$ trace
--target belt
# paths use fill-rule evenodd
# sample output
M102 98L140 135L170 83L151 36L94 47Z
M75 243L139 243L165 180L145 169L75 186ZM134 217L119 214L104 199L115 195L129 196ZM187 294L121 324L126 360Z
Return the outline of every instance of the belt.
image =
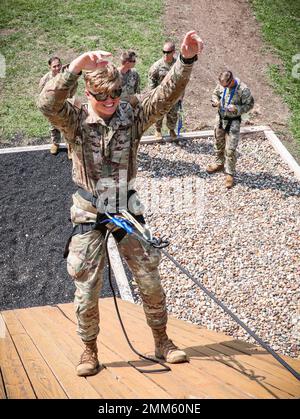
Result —
M231 117L227 117L229 116L222 117L222 116L219 110L219 115L220 119L219 128L223 128L222 125L222 120L228 121L227 126L226 124L225 132L229 133L231 127L232 121L237 120L240 122L241 122L241 116Z
M97 206L97 200L98 198L90 192L89 192L84 189L80 187L79 187L77 191L80 196L84 199L88 201L92 204L92 206L96 208ZM127 204L132 195L133 195L137 192L136 191L132 189L127 192ZM119 195L117 192L116 197L116 213L118 213L119 207Z
M92 230L99 230L104 237L107 230L106 226L109 222L106 215L98 213L97 216L96 222L92 223L86 223L76 224L73 228L72 232L66 244L64 252L64 258L68 257L70 243L73 236L79 234L83 234ZM97 197L80 187L78 190L79 195L84 199L90 202L92 206L96 208ZM127 235L126 231L121 228L113 232L114 238L119 242ZM140 224L145 224L145 220L143 215L136 215L128 211ZM137 191L134 190L128 191L127 199L129 200L132 195ZM117 214L110 213L112 216ZM106 222L102 221L106 220Z
M97 198L97 197L92 194L93 193L87 191L82 188L78 188L77 192L82 198L88 201L92 204L92 206L96 208Z

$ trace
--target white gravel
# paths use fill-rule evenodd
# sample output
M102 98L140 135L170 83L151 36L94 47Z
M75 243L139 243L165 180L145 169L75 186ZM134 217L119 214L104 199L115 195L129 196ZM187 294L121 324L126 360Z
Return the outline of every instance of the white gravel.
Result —
M167 250L172 255L261 337L280 353L296 357L300 356L300 305L299 301L300 271L299 233L300 227L300 185L289 169L262 134L243 136L240 141L235 187L227 192L224 183L224 173L208 175L204 169L213 158L213 138L190 140L160 145L145 145L140 148L137 187L146 206L146 216L154 234L170 238L170 245ZM166 292L169 312L179 318L253 343L254 341L190 280L176 269L172 262L164 258L161 264L162 283ZM186 196L185 207L181 202L183 190ZM135 301L140 303L138 293L134 292Z

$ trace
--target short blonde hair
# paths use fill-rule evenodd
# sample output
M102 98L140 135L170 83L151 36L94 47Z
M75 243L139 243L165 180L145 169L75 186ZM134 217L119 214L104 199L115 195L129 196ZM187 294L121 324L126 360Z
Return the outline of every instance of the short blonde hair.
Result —
M85 84L86 84L86 88L94 93L104 92L109 93L120 88L121 86L121 79L119 71L115 65L109 62L107 65L100 68L92 72L86 72L84 76Z

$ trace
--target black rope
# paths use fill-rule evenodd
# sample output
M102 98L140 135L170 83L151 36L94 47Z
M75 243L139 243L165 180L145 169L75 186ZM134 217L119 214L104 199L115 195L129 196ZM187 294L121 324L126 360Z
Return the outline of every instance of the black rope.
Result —
M105 247L108 260L108 276L109 282L112 292L115 306L118 318L123 332L128 344L132 351L136 354L141 358L161 365L163 368L149 370L138 368L132 361L128 361L129 364L140 372L143 373L149 373L166 372L171 371L171 368L160 361L151 357L148 357L138 352L133 346L130 341L123 323L117 302L116 294L115 293L111 278L111 265L109 253L108 248L108 239L112 232L111 230L107 232L105 238Z
M167 240L162 241L154 238L150 240L145 239L144 237L139 235L135 232L132 233L139 239L142 239L143 241L149 243L153 246L160 249L163 254L170 260L172 261L179 270L187 276L206 294L218 305L236 322L257 342L268 352L285 368L298 380L300 381L300 374L296 371L266 343L242 321L229 309L210 291L202 284L196 279L192 276L188 270L184 268L163 248L167 246Z

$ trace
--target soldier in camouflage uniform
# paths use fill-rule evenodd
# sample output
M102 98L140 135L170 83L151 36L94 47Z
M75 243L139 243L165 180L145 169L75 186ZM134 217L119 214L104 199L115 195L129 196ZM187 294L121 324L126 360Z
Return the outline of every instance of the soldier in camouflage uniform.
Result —
M39 106L44 115L63 132L67 142L73 146L73 180L79 189L73 196L73 205L71 209L71 217L76 234L72 236L67 260L68 272L74 280L76 288L75 303L78 325L78 333L86 346L77 369L77 374L83 376L95 374L99 368L96 342L99 331L99 317L98 300L101 287L105 255L103 231L95 229L95 221L105 211L119 214L122 207L127 208L138 219L142 220L142 207L133 188L137 170L136 163L137 152L142 133L175 104L189 80L193 64L204 45L195 32L191 31L186 34L181 47L181 53L168 75L159 86L142 97L135 96L135 104L120 101L121 89L121 79L117 68L106 60L109 54L103 51L84 53L71 63L68 70L48 83L39 98ZM168 363L185 362L187 358L185 352L177 348L166 334L167 313L165 298L158 271L160 256L159 250L141 240L125 234L123 230L114 231L120 252L124 257L138 284L148 325L151 327L154 339L156 356L165 359ZM87 104L78 109L67 100L68 94L78 80L82 70L90 71L85 77ZM110 223L105 226L104 230L114 228Z
M47 83L55 77L61 72L65 71L68 65L62 66L61 60L58 56L53 56L48 60L48 64L50 69L50 71L43 76L40 80L39 85L40 93ZM57 155L59 148L59 144L61 140L61 134L59 130L54 126L50 123L50 135L52 143L50 150L50 154ZM78 84L76 84L69 94L69 98L72 98L75 94ZM71 152L68 146L68 157L71 158Z
M224 71L219 76L219 83L216 87L211 98L212 106L218 108L218 113L216 118L215 133L215 142L216 158L215 163L211 164L207 167L207 173L213 173L223 169L226 174L225 186L229 189L234 185L234 176L237 158L236 154L240 133L241 115L251 110L254 105L254 100L248 87L238 79L233 77L232 71Z
M121 54L121 65L119 68L120 75L122 80L122 88L121 101L129 101L130 97L136 94L140 94L140 77L138 73L134 68L136 61L136 55L134 51L129 50Z
M164 44L163 51L163 57L152 65L149 71L148 77L150 89L154 89L162 82L164 78L168 73L176 61L175 55L175 44L169 41ZM170 135L172 139L176 139L177 137L175 130L177 122L178 116L179 105L177 101L172 107L166 116L166 124L170 131ZM156 125L155 137L158 139L162 139L162 135L161 130L162 128L163 118L161 118L156 121L155 127ZM179 99L181 100L184 92Z

